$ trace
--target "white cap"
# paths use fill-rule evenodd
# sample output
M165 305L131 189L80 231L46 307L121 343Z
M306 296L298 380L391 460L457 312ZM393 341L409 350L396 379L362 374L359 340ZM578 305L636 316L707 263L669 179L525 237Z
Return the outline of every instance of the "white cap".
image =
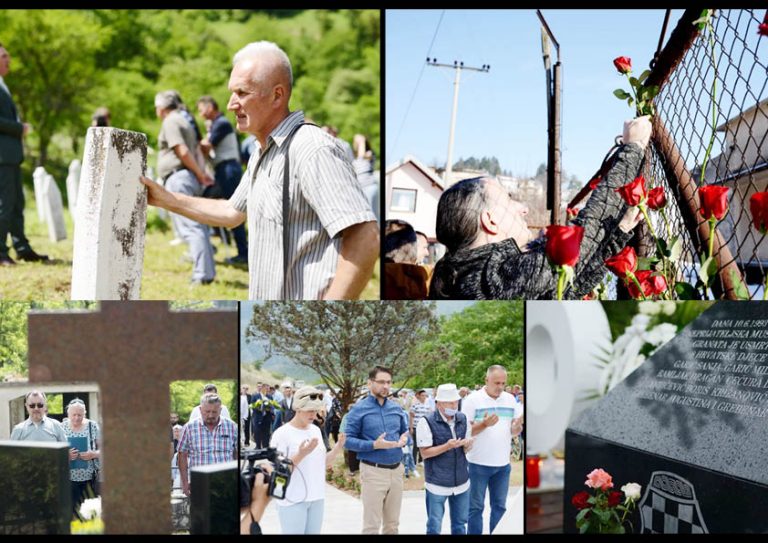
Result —
M448 384L442 384L438 386L435 398L435 402L448 402L459 401L461 398L458 393L457 388L455 384L450 383Z

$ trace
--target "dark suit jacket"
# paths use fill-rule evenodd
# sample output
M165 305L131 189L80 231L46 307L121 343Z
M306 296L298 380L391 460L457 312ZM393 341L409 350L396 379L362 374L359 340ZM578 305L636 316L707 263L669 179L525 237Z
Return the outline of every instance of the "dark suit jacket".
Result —
M271 425L275 417L275 413L273 408L269 407L262 409L258 409L254 407L252 410L252 414L253 424L257 425ZM273 398L268 395L263 395L259 393L251 395L251 404L252 404L259 400L272 400Z
M16 107L10 95L5 92L0 86L0 165L17 165L21 163L23 159L23 149L22 144L23 124L17 120L17 112Z
M294 410L288 407L287 399L285 397L280 403L282 410L282 422L287 423L291 421L295 414ZM292 401L290 405L293 405Z

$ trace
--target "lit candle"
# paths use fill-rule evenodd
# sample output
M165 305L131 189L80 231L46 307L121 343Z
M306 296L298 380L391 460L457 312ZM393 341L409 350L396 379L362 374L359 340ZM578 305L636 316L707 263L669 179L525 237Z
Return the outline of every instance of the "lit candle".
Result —
M529 488L538 488L540 485L540 460L538 455L526 455L526 486Z

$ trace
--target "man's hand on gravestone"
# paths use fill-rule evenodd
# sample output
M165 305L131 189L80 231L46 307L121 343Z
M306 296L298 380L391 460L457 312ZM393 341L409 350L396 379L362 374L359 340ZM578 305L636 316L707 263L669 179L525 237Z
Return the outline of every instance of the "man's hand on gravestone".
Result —
M141 176L139 181L147 187L147 192L148 204L154 206L163 207L163 205L167 199L168 191L158 183L147 177Z

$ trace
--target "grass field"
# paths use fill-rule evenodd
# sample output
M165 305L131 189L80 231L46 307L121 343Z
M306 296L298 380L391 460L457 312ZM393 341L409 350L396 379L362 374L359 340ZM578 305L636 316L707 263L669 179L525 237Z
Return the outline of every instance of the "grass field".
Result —
M215 248L216 278L212 284L203 286L190 286L191 263L183 258L188 247L184 244L170 245L173 237L169 222L164 222L158 217L156 208L149 208L148 221L152 226L146 232L144 262L140 298L150 300L246 300L248 296L248 275L246 266L235 266L224 264L225 259L236 255L236 248L223 243L218 236L211 239ZM70 300L73 241L73 222L68 210L64 211L68 239L55 243L49 240L46 224L39 221L35 205L34 196L28 191L26 195L25 224L26 234L34 250L41 254L47 254L52 260L47 263L34 263L20 262L15 267L0 267L0 299L15 300ZM360 299L379 299L379 267L377 262L374 273ZM15 258L15 252L11 249L11 257Z

